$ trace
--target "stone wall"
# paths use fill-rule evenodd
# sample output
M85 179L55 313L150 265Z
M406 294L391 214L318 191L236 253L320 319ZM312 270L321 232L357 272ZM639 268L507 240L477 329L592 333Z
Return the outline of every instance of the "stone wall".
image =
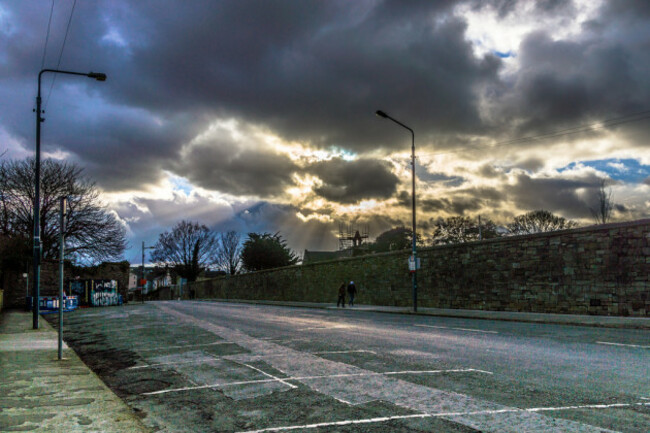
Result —
M418 306L427 307L578 314L650 316L650 219L632 222L595 226L577 229L420 249L418 253L423 267L418 273ZM198 298L248 299L284 301L335 302L337 290L342 281L354 280L358 290L358 303L406 307L412 304L412 285L407 266L408 251L358 257L224 277L193 283L188 288L194 289Z
M105 279L118 281L118 291L126 302L127 298L129 267L129 262L104 262L97 266L85 267L73 266L66 262L64 268L65 281L63 286L67 289L69 279L79 277L79 279ZM22 276L25 270L19 271L18 270L5 272L3 276L4 298L4 308L23 308L25 304L25 299L27 292L31 296L33 288L33 273L30 266L28 279L30 287L26 287L26 281ZM44 262L41 266L40 296L59 296L59 265L55 262Z

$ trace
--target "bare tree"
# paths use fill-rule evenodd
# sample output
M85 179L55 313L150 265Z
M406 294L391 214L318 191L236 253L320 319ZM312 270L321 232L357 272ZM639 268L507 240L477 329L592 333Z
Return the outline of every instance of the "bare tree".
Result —
M195 282L200 273L216 263L216 256L219 244L217 234L201 224L182 220L172 230L160 234L151 256L152 261L167 265L172 268L182 277Z
M597 224L606 224L611 220L611 216L614 204L611 199L612 191L611 187L608 187L606 179L602 179L599 186L596 197L596 203L594 207L590 207L591 214Z
M231 275L235 275L239 269L240 263L240 258L242 247L240 243L240 235L234 231L228 231L228 232L220 234L220 244L217 253L217 264L218 268L223 270Z
M107 260L116 260L120 259L126 246L126 230L114 214L105 208L100 199L100 194L94 183L83 175L83 169L74 164L48 159L41 163L40 221L43 250L43 258L48 259L58 257L59 214L59 198L64 197L68 198L68 210L65 229L66 245L66 253L70 258L84 262L97 263ZM9 160L0 162L0 234L10 238L21 237L30 238L33 231L33 211L35 168L35 159Z
M577 226L577 223L555 215L548 211L544 210L538 210L517 216L512 223L508 224L508 230L510 234L515 235L530 234L543 232L547 232L572 228Z

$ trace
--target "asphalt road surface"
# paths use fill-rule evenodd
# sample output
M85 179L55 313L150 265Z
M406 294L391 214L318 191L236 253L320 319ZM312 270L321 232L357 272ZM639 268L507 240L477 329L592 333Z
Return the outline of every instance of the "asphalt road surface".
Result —
M82 310L66 315L65 340L80 356L154 431L165 432L501 432L650 432L650 340L648 331L550 325L374 313L344 309L327 310L244 304L182 301L161 302Z

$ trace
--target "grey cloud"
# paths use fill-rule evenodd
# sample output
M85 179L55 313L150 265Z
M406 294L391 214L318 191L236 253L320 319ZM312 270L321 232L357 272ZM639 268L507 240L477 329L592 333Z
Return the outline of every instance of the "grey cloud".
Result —
M526 174L519 174L516 179L516 183L506 187L507 198L516 204L519 208L528 210L543 209L556 213L568 218L590 218L589 206L591 206L602 179L591 174L579 179L545 178L533 178ZM578 194L578 189L585 189L587 192L586 196Z
M293 184L292 175L300 168L287 156L262 148L241 147L234 141L226 138L192 146L185 156L177 161L172 165L174 172L186 178L191 182L206 189L215 190L232 194L262 197L271 197L279 195L283 192L284 188Z
M314 189L315 193L329 200L344 203L354 203L364 199L385 199L391 197L395 192L399 180L396 175L392 173L390 165L386 162L367 158L363 158L349 162L336 158L331 160L319 162L308 167L309 171L314 173L323 181L323 185Z

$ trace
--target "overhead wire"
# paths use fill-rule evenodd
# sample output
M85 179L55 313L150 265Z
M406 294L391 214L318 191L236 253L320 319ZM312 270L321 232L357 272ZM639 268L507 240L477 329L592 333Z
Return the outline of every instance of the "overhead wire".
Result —
M41 70L44 69L46 55L50 32L54 6L54 0L52 0L51 5L50 15L49 16L46 34L42 58Z
M553 138L586 132L597 131L605 127L625 124L650 118L650 109L642 111L604 120L599 122L587 125L583 125L565 129L557 130L553 132L532 136L528 136L499 142L482 148L474 146L470 150L490 150L508 145L527 142L544 139ZM442 152L435 152L431 155L440 155L453 154L467 151L467 148L461 148Z
M59 56L57 63L56 69L59 69L62 57L66 43L69 32L72 19L77 0L74 0L71 10L67 25L65 34ZM54 74L48 94L48 95L44 103L44 109L46 107L52 92L54 84L58 75Z

